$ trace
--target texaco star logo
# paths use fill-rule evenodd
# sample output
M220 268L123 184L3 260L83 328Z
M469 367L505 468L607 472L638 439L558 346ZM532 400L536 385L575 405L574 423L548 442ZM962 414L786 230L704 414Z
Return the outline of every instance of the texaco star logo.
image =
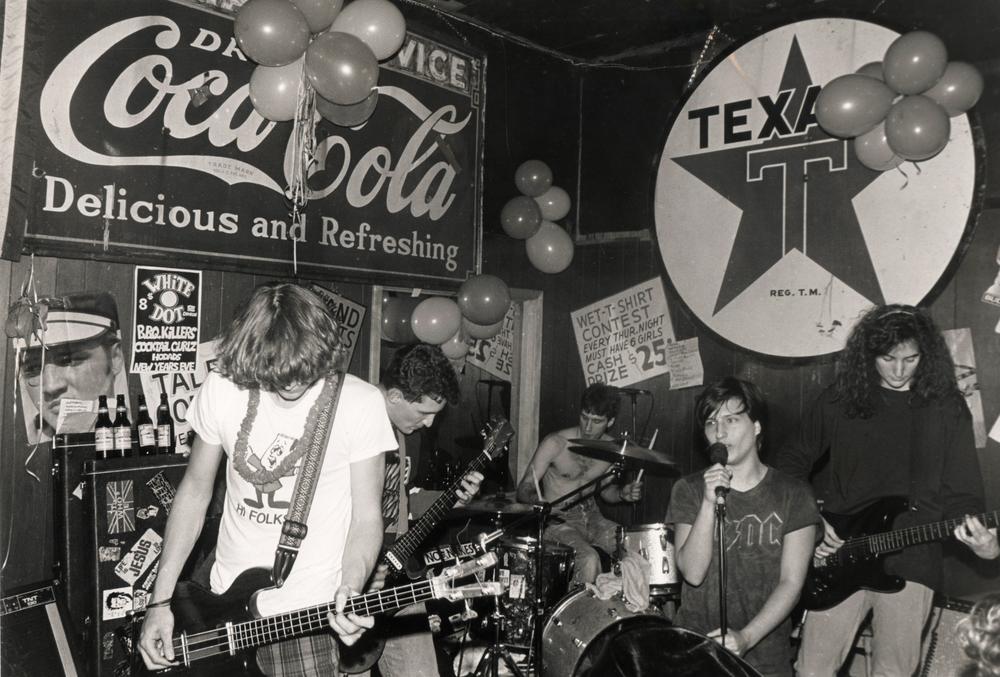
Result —
M814 122L813 105L823 83L880 59L897 33L871 23L846 19L818 19L787 25L745 43L713 66L676 113L659 163L654 204L658 243L669 280L681 299L703 324L725 340L751 351L779 357L811 357L838 351L858 316L873 304L888 302L919 303L928 295L956 259L967 232L974 200L976 164L972 135L966 115L953 118L951 140L943 152L929 161L881 173L866 168L855 159L851 141L830 137Z

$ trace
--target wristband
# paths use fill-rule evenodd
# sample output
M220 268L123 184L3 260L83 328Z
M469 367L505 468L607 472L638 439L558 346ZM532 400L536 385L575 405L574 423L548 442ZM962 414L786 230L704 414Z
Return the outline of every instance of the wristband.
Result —
M146 604L146 608L147 610L152 608L165 607L170 605L172 601L172 597L156 602Z

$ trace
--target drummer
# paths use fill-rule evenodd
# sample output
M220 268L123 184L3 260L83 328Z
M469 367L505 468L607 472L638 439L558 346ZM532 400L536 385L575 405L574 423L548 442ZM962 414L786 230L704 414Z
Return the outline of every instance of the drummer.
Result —
M665 521L675 524L676 565L683 577L681 608L674 620L675 625L706 635L745 659L763 675L793 675L789 615L802 589L821 520L809 485L764 464L759 455L767 404L755 384L729 377L708 386L695 401L695 416L709 444L724 444L726 459L710 466L707 470L686 476L675 483ZM727 633L720 637L719 562L715 536L719 488L725 500L726 585Z
M611 386L596 382L583 392L578 425L547 435L538 446L517 489L517 500L523 502L554 501L606 472L611 464L576 453L569 444L570 439L613 440L609 433L619 409L619 391ZM544 537L575 548L574 584L594 583L601 570L601 561L594 545L610 554L614 551L616 523L602 516L592 489L581 496L555 507ZM612 483L600 490L601 498L610 503L635 502L642 498L642 482L633 482L623 485Z

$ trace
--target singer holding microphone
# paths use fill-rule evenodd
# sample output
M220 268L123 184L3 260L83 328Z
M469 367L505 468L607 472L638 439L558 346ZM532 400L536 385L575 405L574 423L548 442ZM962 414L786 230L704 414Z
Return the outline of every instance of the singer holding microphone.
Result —
M817 536L820 517L809 485L765 465L760 458L763 425L766 419L766 405L760 390L753 384L729 376L707 387L696 400L695 415L708 443L712 465L704 471L684 477L674 485L665 522L674 524L676 564L683 577L681 604L674 624L708 636L743 658L763 675L791 676L793 655L789 640L791 629L790 613L800 594ZM724 512L723 536L728 586L720 585L717 515ZM724 607L727 630L724 639L719 627ZM724 511L717 510L718 503L724 503ZM720 599L723 587L727 593Z

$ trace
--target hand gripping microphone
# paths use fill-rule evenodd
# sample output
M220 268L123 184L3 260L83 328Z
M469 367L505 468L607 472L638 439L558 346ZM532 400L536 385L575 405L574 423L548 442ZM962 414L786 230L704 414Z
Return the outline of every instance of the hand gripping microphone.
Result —
M709 459L712 464L717 464L726 465L728 458L728 451L724 444L718 442L711 444L708 450L709 455ZM720 486L715 487L716 503L725 505L725 497L728 492L727 488Z

